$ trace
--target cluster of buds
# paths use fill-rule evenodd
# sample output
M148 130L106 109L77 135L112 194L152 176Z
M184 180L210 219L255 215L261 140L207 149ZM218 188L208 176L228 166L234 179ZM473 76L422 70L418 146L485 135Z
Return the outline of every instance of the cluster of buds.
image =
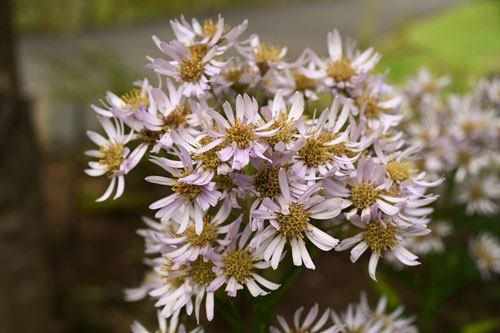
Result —
M87 133L100 149L86 152L99 160L89 163L88 175L110 177L110 185L99 201L122 196L126 176L145 156L159 167L159 174L147 177L146 181L166 187L168 195L150 204L156 219L145 219L148 228L138 231L145 239L150 268L141 286L126 291L127 300L137 300L148 296L154 299L161 318L176 317L182 309L199 319L203 303L208 321L214 317L214 293L223 289L231 297L245 287L254 298L281 287L263 277L264 270L277 269L283 261L290 260L295 265L316 269L310 253L312 246L324 251L351 249L351 261L355 263L364 252L370 252L369 275L375 280L378 260L389 252L403 264L411 266L419 264L417 256L406 248L406 241L429 233L429 204L438 199L436 195L426 193L427 189L441 184L442 178L429 179L414 163L419 154L419 147L406 140L405 134L397 129L403 118L400 107L404 97L385 81L385 75L374 74L374 68L381 56L372 49L360 50L351 41L343 42L337 30L327 34L328 57L322 57L307 48L295 62L286 62L286 48L264 43L255 35L239 40L248 23L230 28L220 16L217 21L189 22L183 19L170 21L177 39L167 43L152 37L164 57L150 59L148 66L160 77L157 87L146 80L140 81L133 90L121 97L109 92L102 106L93 106L107 137L94 132ZM316 99L328 106L318 111L309 107Z

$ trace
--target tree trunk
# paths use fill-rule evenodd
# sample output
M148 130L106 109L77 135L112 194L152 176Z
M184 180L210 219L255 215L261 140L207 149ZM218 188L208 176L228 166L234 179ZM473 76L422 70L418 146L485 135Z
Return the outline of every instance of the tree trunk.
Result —
M0 333L44 333L48 332L49 316L51 305L49 298L46 263L44 255L42 231L42 221L39 179L40 159L31 122L30 104L20 96L16 67L15 42L12 24L13 13L10 0L0 0Z

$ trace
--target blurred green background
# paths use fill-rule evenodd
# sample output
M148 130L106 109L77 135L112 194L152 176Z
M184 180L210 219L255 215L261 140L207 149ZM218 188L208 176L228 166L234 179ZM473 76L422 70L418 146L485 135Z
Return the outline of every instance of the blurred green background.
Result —
M143 180L152 170L144 165L128 177L126 194L119 200L99 204L93 203L105 186L105 180L85 178L83 171L87 162L82 152L91 145L85 138L85 131L95 126L94 115L88 105L98 103L108 89L120 95L130 89L131 82L148 74L144 68L145 56L157 53L150 37L155 33L167 40L173 38L167 21L182 14L203 19L221 13L232 26L248 17L247 34L257 32L263 40L289 46L288 60L294 60L307 45L321 54L326 54L326 34L337 27L343 36L357 38L363 47L373 46L384 55L378 69L382 73L389 69L389 81L399 85L423 65L438 75L450 75L453 80L448 92L464 92L475 78L500 73L500 1L428 0L335 0L331 1L267 0L14 0L16 29L18 33L18 61L23 91L32 101L36 137L42 152L41 179L42 183L44 240L52 294L53 332L125 332L135 318L152 323L155 315L151 302L125 303L122 299L122 288L136 285L142 277L143 240L134 232L141 225L140 216L149 213L147 207L157 196ZM291 287L278 311L288 316L300 305L310 306L315 302L340 309L359 298L359 290L367 290L373 301L381 292L389 295L390 305L400 301L407 305L408 313L423 313L420 321L426 332L498 332L498 308L492 309L489 304L500 304L499 285L475 282L465 286L447 280L449 275L430 277L429 272L440 272L443 264L466 280L477 278L472 261L459 261L465 251L454 253L446 263L431 255L421 267L407 269L400 273L381 270L378 284L371 283L365 271L366 261L352 266L346 253L318 257L318 270L301 275ZM229 331L218 315L212 326L219 331ZM424 301L419 297L427 278L434 284L427 287ZM479 304L471 311L470 303Z

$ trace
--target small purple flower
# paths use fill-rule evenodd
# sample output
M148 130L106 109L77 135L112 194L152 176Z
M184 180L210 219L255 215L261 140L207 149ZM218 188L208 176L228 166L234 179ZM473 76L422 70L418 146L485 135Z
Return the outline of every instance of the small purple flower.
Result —
M325 200L322 196L315 193L322 187L319 183L312 186L297 199L291 195L285 170L281 169L279 173L279 182L282 194L277 199L277 203L269 198L264 199L260 208L252 213L253 218L268 220L270 225L255 235L250 244L254 248L262 249L264 259L270 262L274 270L278 267L286 242L290 242L294 266L299 266L303 264L310 269L315 268L304 241L304 235L316 246L323 251L329 251L337 245L338 240L313 225L311 219L330 219L339 215L343 207L343 200L339 198Z
M116 192L113 200L118 198L124 193L125 180L125 175L133 169L140 161L148 149L147 145L141 144L132 151L126 146L130 141L136 139L136 135L132 130L126 135L123 122L115 118L113 123L109 118L97 116L97 119L107 134L108 140L98 133L91 131L87 132L88 137L97 145L99 146L99 150L91 150L84 152L88 156L98 158L98 161L89 161L89 168L85 170L86 175L95 177L105 175L112 180L111 181L105 193L95 201L103 201L109 198L116 187Z
M195 229L198 236L203 230L203 215L210 207L214 207L218 202L222 194L215 189L215 183L211 181L213 175L196 173L190 155L185 150L181 150L178 154L180 161L159 157L154 157L150 160L170 173L174 178L159 176L147 176L146 180L153 183L169 186L173 192L172 194L151 204L149 209L159 209L155 216L165 223L168 219L172 218L180 225L177 233L183 233L188 226L190 219L194 217Z

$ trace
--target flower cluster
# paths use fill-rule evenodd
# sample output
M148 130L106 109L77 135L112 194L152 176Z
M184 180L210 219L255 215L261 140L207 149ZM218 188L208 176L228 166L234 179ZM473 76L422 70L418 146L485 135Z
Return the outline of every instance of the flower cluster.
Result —
M455 202L466 205L467 215L477 214L491 216L499 212L500 188L500 180L498 176L500 168L500 128L499 79L481 80L474 86L472 92L462 95L451 95L444 99L442 90L449 82L448 78L433 78L427 70L422 69L416 77L407 84L406 94L408 102L408 114L407 131L410 142L421 146L419 167L429 173L449 174L448 179L454 183Z
M123 193L125 176L148 154L149 161L159 166L157 175L148 176L146 180L159 186L167 194L149 205L158 220L146 219L147 228L139 231L145 240L150 269L140 286L126 291L127 300L136 300L148 296L154 299L161 318L175 317L182 309L199 319L202 307L209 321L214 317L214 293L222 288L230 296L236 296L239 290L246 288L253 297L265 295L281 286L262 277L265 270L278 268L289 252L293 265L314 269L313 248L325 251L351 249L351 261L355 263L365 251L370 253L369 274L375 280L377 263L382 256L392 253L403 265L418 265L417 256L407 249L407 240L430 233L427 226L432 208L427 206L438 198L426 193L429 188L439 185L443 178L429 179L416 162L419 158L419 145L413 144L397 127L404 118L400 108L404 97L385 81L385 75L374 74L374 69L381 56L372 49L360 50L352 43L344 43L337 30L328 34L327 43L328 57L322 57L307 48L295 62L286 61L286 48L264 43L255 34L244 40L240 39L247 22L231 29L220 16L216 21L189 22L184 19L170 21L176 37L171 43L152 38L163 55L157 58L149 57L149 67L161 80L156 86L145 80L137 82L137 87L121 97L109 92L102 107L93 106L108 138L89 131L89 136L100 148L86 153L99 161L89 162L88 174L92 176L106 175L112 182L100 200L108 199L116 186L115 200ZM322 102L325 107L311 108L312 101ZM377 319L370 325L378 325L382 314L376 312ZM333 314L335 322L348 320ZM239 56L230 57L228 50L234 50Z
M403 123L410 142L421 147L418 166L430 174L445 174L448 180L441 190L449 195L449 201L459 209L454 208L454 212L459 212L464 216L480 215L485 218L494 219L500 211L500 181L499 177L500 165L500 79L496 77L480 80L474 84L471 91L462 95L446 95L443 90L451 81L448 77L435 78L425 69L421 69L418 74L407 83L405 93L407 119ZM493 272L499 274L498 243L489 233L481 232L480 235L471 237L469 244L471 255L476 261L482 277L487 280ZM418 252L417 248L423 251L442 249L442 243L439 236L445 236L451 232L449 223L435 224L434 236L424 236L417 242L411 242L409 247ZM452 213L451 220L458 220L461 216Z

